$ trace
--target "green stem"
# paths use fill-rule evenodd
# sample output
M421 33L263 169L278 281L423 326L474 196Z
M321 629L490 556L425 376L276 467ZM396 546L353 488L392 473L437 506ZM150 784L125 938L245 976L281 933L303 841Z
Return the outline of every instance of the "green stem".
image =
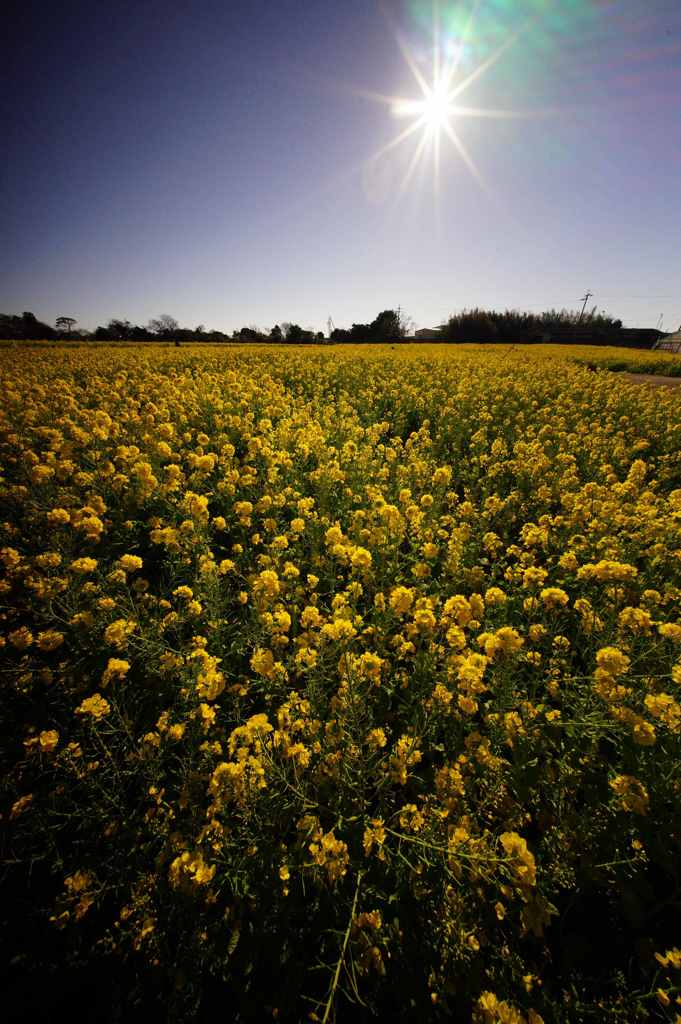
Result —
M332 1008L339 979L352 926L354 919L359 890L363 871L359 871L350 916L344 937L340 956L337 963L331 988L322 1020L322 1024L327 1024Z

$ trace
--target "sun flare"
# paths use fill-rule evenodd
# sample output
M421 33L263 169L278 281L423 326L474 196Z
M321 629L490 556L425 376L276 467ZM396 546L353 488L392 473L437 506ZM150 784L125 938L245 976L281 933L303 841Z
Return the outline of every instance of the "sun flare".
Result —
M423 114L427 124L434 130L440 129L448 119L450 112L449 98L446 90L441 83L437 83L422 102Z
M411 119L406 127L371 156L369 163L375 163L410 139L415 139L414 149L401 185L401 191L406 188L422 161L432 157L434 194L439 194L442 136L446 136L471 175L486 192L492 193L455 126L457 120L468 118L501 119L531 118L545 116L549 112L480 108L471 105L461 106L458 101L464 92L493 66L531 24L531 19L509 36L485 59L466 74L462 74L462 58L468 47L478 2L473 3L466 26L458 39L443 39L440 30L437 0L433 5L432 46L432 66L424 71L395 25L391 25L402 56L418 87L420 94L415 99L364 92L368 98L389 105L393 117Z
M393 112L397 117L413 115L422 120L423 124L433 132L439 132L449 120L454 111L450 101L446 82L440 81L426 87L423 99L412 101L396 101L393 105Z

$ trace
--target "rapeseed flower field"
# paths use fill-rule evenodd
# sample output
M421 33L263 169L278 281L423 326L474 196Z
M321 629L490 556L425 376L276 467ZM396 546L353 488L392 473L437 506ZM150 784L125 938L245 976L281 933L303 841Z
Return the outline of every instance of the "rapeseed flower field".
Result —
M6 959L33 980L100 963L125 979L128 1007L173 1020L213 1019L216 1005L227 1020L334 1021L384 1019L519 1024L566 1021L681 1021L681 407L675 393L649 390L577 364L564 350L420 346L321 349L99 347L0 349L0 593L3 915Z

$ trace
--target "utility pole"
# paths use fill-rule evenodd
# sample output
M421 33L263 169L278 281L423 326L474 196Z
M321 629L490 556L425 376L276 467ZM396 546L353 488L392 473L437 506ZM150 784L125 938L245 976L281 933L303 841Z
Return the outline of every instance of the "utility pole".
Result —
M583 306L579 318L578 323L581 323L586 305L590 297L593 297L593 293L592 294L589 290L583 298Z

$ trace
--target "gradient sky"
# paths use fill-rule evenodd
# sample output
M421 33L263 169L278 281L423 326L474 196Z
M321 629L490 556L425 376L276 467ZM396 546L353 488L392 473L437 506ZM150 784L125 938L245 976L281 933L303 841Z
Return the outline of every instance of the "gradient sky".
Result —
M433 326L461 307L576 308L588 288L596 305L633 326L654 326L662 312L667 331L681 324L681 2L671 0L440 0L441 49L461 54L457 81L462 81L517 33L517 39L458 97L460 105L539 113L531 119L456 118L455 129L488 187L484 190L446 137L441 150L439 192L429 152L402 188L419 133L373 161L369 159L406 125L367 92L418 98L420 90L398 47L397 32L427 76L432 63L432 0L214 0L31 3L12 3L5 29L4 87L0 98L5 152L0 173L0 311L31 311L46 321L69 314L89 329L116 316L142 323L165 311L187 326L199 324L230 331L250 323L266 328L285 319L323 330L330 314L338 327L371 320L381 309L401 306L419 326ZM475 6L469 37L461 47L462 29Z

